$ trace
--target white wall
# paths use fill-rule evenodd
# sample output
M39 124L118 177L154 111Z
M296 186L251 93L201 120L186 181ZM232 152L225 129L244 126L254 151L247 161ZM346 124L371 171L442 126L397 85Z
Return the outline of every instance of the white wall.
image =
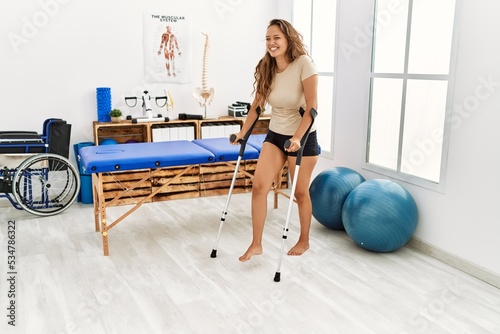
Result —
M454 107L445 189L444 194L400 182L414 197L418 205L420 215L415 237L436 248L469 262L496 276L500 276L500 243L497 239L500 235L499 213L500 201L500 179L498 170L500 155L497 147L500 140L500 132L496 129L500 123L500 43L500 22L497 15L500 11L500 2L493 0L464 0L461 15L460 33L453 101L455 106L463 106L463 113L459 113L460 108ZM340 52L338 56L338 74L335 122L334 160L321 159L317 171L333 166L345 166L355 169L368 179L384 177L363 169L366 122L368 104L370 59L371 45L366 43L360 32L372 18L373 1L368 0L341 1L340 12L339 43L344 43L357 47L359 52L348 57ZM489 86L482 82L491 80Z
M218 91L215 100L209 108L209 115L225 115L228 104L236 100L249 100L252 89L254 67L264 51L264 35L267 24L272 17L291 18L290 1L247 0L137 1L87 0L25 0L0 4L0 51L0 96L2 103L0 130L39 130L44 118L61 116L73 124L72 142L92 141L92 121L96 120L95 87L112 87L113 106L123 106L123 97L141 91L144 77L142 49L142 11L151 9L170 10L187 10L193 17L193 45L192 84L167 86L176 101L175 112L202 113L201 109L191 96L193 89L201 85L201 68L204 40L200 30L210 32L212 39L208 83ZM478 106L467 114L457 115L451 134L445 193L439 193L403 183L415 198L421 213L415 237L500 276L499 244L500 227L497 209L500 205L500 180L498 170L500 159L496 146L500 141L500 133L496 128L500 121L500 43L500 20L496 17L500 10L500 2L493 0L463 0L454 101L458 105L477 100ZM335 159L321 159L316 172L332 166L345 166L358 170L368 179L382 177L362 169L369 83L370 47L359 33L372 20L373 0L341 0L339 16L339 42L357 46L359 52L350 56L339 54L337 91L335 105ZM489 97L484 96L485 90L477 90L482 78L493 78ZM8 38L14 35L24 37L26 42L15 47ZM25 27L37 22L36 31Z
M0 65L0 91L3 109L0 130L40 130L43 120L49 117L61 117L73 124L72 142L92 141L92 121L97 120L95 89L99 87L111 87L113 107L119 107L125 112L130 111L124 102L124 96L139 96L143 89L148 89L152 96L163 95L163 89L168 88L175 102L174 116L180 113L203 114L203 110L191 95L195 87L201 87L201 75L204 41L203 30L211 35L211 51L208 63L208 86L216 88L216 97L207 110L208 116L227 115L227 105L237 100L251 101L253 70L265 50L264 38L267 25L271 18L283 16L290 18L290 1L196 0L189 1L159 0L134 1L92 0L85 1L67 0L27 0L0 4L0 49L2 53ZM191 80L190 84L145 84L142 41L143 26L142 17L144 11L178 15L179 12L190 16L192 25L192 62L190 72ZM142 109L133 109L132 114L140 113Z

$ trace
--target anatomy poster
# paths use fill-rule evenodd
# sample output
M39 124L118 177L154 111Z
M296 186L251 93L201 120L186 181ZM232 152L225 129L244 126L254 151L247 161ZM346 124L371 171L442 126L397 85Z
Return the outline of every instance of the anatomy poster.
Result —
M189 18L185 15L176 12L170 13L156 13L146 12L143 15L144 27L144 49L145 83L189 83L190 77L189 71L190 67L191 52L190 37L191 32Z

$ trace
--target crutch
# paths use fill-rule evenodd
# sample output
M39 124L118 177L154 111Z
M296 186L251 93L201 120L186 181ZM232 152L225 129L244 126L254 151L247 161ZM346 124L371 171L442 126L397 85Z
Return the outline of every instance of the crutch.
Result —
M222 229L226 217L229 204L231 199L232 193L234 187L238 172L240 163L245 150L246 144L253 130L253 129L259 118L261 111L260 107L256 108L257 117L242 139L238 141L240 144L240 148L235 168L232 180L227 198L224 209L221 216L221 220L218 232L214 246L211 253L211 258L215 258L217 255L217 247ZM233 142L235 141L236 137L233 133L230 137L230 141Z
M296 164L292 185L287 215L285 225L283 229L282 241L281 246L277 269L274 278L275 283L280 281L280 271L283 253L285 241L288 233L291 214L292 207L294 200L294 195L302 158L302 155L305 144L306 143L311 129L317 115L317 111L313 108L311 108L311 113L312 121L303 137L300 142L301 146L297 152ZM285 148L289 148L291 143L288 139L285 143ZM302 116L304 113L303 107L299 109Z

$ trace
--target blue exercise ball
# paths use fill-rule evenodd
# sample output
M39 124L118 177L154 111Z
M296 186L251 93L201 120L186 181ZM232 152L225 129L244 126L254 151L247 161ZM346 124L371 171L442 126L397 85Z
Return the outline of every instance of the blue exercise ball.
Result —
M350 192L365 180L359 173L351 169L344 167L333 167L318 174L311 183L309 190L312 206L312 213L314 218L323 225L331 229L342 230L344 229L342 221L342 208L346 199Z
M117 141L111 138L107 138L103 140L102 140L100 145L113 145L118 144Z
M345 229L350 238L362 248L375 252L392 252L405 245L413 234L417 226L418 214L417 206L412 196L404 187L390 180L374 179L360 184L350 193L345 201L342 212L342 217Z

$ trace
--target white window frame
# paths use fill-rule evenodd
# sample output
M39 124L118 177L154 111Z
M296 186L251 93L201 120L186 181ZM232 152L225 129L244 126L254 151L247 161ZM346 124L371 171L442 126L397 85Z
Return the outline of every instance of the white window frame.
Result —
M321 149L321 156L326 158L333 159L334 155L334 142L335 108L337 79L338 49L339 25L339 16L340 0L336 0L335 7L336 7L335 28L335 43L333 53L334 53L333 66L333 72L324 72L318 71L318 79L325 78L329 78L333 81L331 95L325 99L331 99L331 110L327 108L323 108L320 103L321 99L321 87L318 87L318 114L327 113L331 113L331 122L329 125L329 132L327 136L329 141L330 149L326 149L323 145ZM305 44L308 46L310 54L314 61L315 44L320 45L325 42L323 40L315 42L313 29L314 11L313 9L315 0L294 0L294 4L297 1L309 1L311 8L310 13L309 26L306 30L310 33L308 34L301 30L299 26L295 26L295 15L301 15L292 11L292 22L297 30L303 34ZM322 127L320 123L316 124L319 138L324 135L326 128ZM332 0L324 0L328 2ZM319 144L321 145L321 140Z
M456 0L454 18L450 58L449 75L407 74L408 66L410 29L407 28L411 23L411 10L414 0L409 0L410 4L409 9L409 13L410 17L407 23L405 60L405 66L404 73L400 74L380 73L374 73L373 68L374 64L375 44L376 33L375 29L376 11L376 2L375 0L374 15L372 53L370 77L370 84L368 113L366 117L365 146L364 164L363 169L395 179L436 191L444 193L445 189L445 185L448 156L448 149L450 137L451 123L453 108L453 90L455 78L456 57L458 46L458 32L461 4L462 0ZM402 146L403 135L400 130L398 147L398 157L397 170L392 169L373 164L369 162L369 139L371 117L373 80L375 78L394 78L403 79L403 100L401 114L401 130L403 126L404 114L404 102L406 95L406 88L407 80L412 79L439 80L448 80L445 117L443 132L441 162L439 180L440 181L436 182L412 175L401 172Z

